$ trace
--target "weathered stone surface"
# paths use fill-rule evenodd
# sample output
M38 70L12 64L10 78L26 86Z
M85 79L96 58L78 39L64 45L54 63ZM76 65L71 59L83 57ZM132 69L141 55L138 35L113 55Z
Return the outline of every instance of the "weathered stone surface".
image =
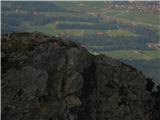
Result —
M159 108L153 110L155 104L158 104L159 97L157 96L153 98L151 92L153 85L149 86L145 77L141 72L134 68L104 55L95 56L90 54L84 47L79 44L66 40L62 40L57 38L44 36L43 34L38 33L15 33L8 36L2 36L2 120L155 120L160 119L157 113Z

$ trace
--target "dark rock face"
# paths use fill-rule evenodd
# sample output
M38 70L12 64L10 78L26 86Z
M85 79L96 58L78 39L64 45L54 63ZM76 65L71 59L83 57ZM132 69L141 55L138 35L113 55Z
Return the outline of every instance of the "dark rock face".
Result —
M92 55L81 45L73 42L52 37L48 37L38 33L14 33L14 34L2 36L2 120L153 120L155 111L153 104L153 98L150 91L147 88L147 81L145 77L141 72L130 66L122 63L109 57L101 55L97 56Z
M160 118L160 85L157 86L157 91L156 91L152 93L153 95L153 106L154 104L153 113L153 119L155 120L159 120Z

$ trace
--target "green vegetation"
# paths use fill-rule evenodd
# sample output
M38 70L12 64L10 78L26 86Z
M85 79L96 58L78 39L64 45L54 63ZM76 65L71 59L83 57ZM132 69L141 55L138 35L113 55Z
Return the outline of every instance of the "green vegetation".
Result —
M143 51L129 50L117 50L115 51L107 51L101 52L99 53L104 54L110 56L114 58L120 59L124 59L137 60L149 60L156 59L160 59L160 51L155 51L157 50L153 51Z
M146 27L147 25L147 28L152 30L158 34L160 36L159 17L158 15L150 13L135 11L137 10L127 10L123 8L107 8L105 2L54 2L58 7L59 9L64 8L69 11L40 11L39 14L42 18L41 20L43 21L43 17L50 17L48 18L61 16L66 17L77 17L81 18L86 17L95 17L100 15L103 18L99 18L100 22L93 22L87 21L89 22L83 21L71 21L69 20L65 21L60 21L56 20L60 23L70 25L88 25L93 26L100 23L101 24L109 24L109 23L114 21L121 24L128 25L131 27L133 26L137 26L141 25ZM102 37L120 38L124 37L128 39L140 36L140 34L135 34L134 31L129 31L128 29L124 28L106 30L100 29L73 29L67 28L63 29L59 29L56 27L57 23L54 20L44 24L40 25L35 25L34 21L30 21L24 20L23 22L21 21L20 25L16 25L15 27L22 27L26 29L30 32L37 31L44 33L51 36L60 34L61 33L71 36L76 36L81 37L82 40L85 35L96 35L97 31L98 32L104 33L99 36ZM151 59L157 56L158 51L149 51L142 53L136 53L131 50L130 51L126 50L122 50L114 51L109 52L105 51L105 46L96 44L91 45L87 44L89 45L88 47L92 49L101 49L101 53L107 54L112 56L116 58L126 58L147 59ZM9 8L9 10L7 11L1 12L3 13L7 16L14 15L23 15L20 13L16 13L16 11L10 10L13 6L10 4L6 2L4 6ZM110 18L105 18L106 16L110 16ZM8 19L12 20L12 16ZM120 39L118 40L122 40L124 39Z
M85 34L96 34L96 32L103 32L105 36L106 35L107 35L111 37L116 37L120 36L129 37L135 37L138 35L136 34L131 32L124 29L110 30L100 30L92 29L94 30L74 29L60 29L56 28L55 22L44 25L40 26L30 25L29 23L25 22L24 21L21 25L26 28L31 32L36 31L42 32L48 35L56 35L62 32L69 35L78 36L83 36ZM85 22L63 22L61 23L72 24L77 24L81 25L79 24L88 25L94 25L93 23Z
M129 11L125 13L119 16L119 17L127 19L134 21L145 23L156 25L159 25L159 18L160 20L159 15L157 15L149 13L136 11Z
M106 9L108 10L103 9L105 10L101 13L104 15L111 16L115 16L119 15L119 14L124 12L126 10L124 9Z
M138 35L136 34L131 32L124 29L119 29L115 30L108 30L106 33L111 37L116 37L120 36L129 37L135 37Z
M81 1L77 2L79 1L76 1L72 2L56 2L56 4L61 6L72 11L83 12L85 13L86 11L91 12L96 12L101 11L102 8L105 8L106 4L105 6L104 2L92 1L93 2L85 1Z
M58 12L53 11L51 12L40 12L40 16L41 15L48 17L62 16L69 17L74 17L81 16L85 17L89 17L91 16L86 13L74 12L62 12L58 11Z
M158 59L156 58L160 59L160 50L154 50L150 51L143 51L144 54L149 56L153 58L151 59Z
M38 31L47 34L45 35L50 35L51 36L56 35L63 32L64 33L70 35L78 36L82 36L85 32L92 32L92 30L83 30L69 29L56 29L56 27L54 23L47 24L42 26L32 26L29 24L23 23L23 24L28 30L28 31L32 32L35 31L39 30Z
M55 29L54 28L54 24L51 23L43 26L30 26L29 25L28 30L32 32L35 31L37 31L38 29L38 31L46 34L47 35L53 35L51 36L56 35L56 31L54 31Z
M96 48L105 48L105 46L99 45L91 45L93 46L89 46L88 45L89 49Z
M61 23L73 25L95 25L95 23L89 22L81 22L69 21L61 21L63 22L59 22Z

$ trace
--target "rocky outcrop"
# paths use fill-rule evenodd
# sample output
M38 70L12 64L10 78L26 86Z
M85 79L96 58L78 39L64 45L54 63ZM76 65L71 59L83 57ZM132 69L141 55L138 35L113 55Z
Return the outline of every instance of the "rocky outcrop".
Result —
M106 56L102 55L95 56L89 53L83 45L74 42L53 37L48 37L40 33L17 33L2 36L2 110L2 120L152 120L154 117L153 102L153 98L150 90L147 90L147 81L142 72L130 66Z
M158 85L157 88L157 90L152 93L153 95L153 120L159 120L160 118L160 113L159 115L160 111L160 85Z

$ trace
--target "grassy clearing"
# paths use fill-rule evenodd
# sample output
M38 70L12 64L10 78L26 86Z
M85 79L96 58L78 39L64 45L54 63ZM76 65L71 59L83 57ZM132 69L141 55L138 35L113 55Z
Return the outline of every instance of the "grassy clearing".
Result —
M105 48L105 46L99 45L91 45L93 46L88 46L89 49L96 48L96 49L99 48Z
M111 16L115 16L125 11L124 9L108 9L103 12L101 13L104 15Z
M154 27L146 27L149 29L153 30L159 37L160 39L160 26L156 26Z
M104 2L95 1L89 2L91 1L76 1L72 2L56 2L56 4L61 6L67 9L74 11L80 11L87 12L85 11L91 12L96 11L94 12L101 11L101 8L105 8L106 4L105 6Z
M62 32L66 34L78 36L84 36L82 35L86 32L83 30L78 30L74 29L76 30L70 29L56 29L56 27L54 23L47 24L42 26L31 26L30 24L24 23L23 22L23 26L29 30L27 31L33 32L34 31L38 31L43 33L47 35L54 36L52 35L56 35Z
M40 12L41 15L49 17L61 16L68 17L74 17L81 16L85 17L89 17L91 16L86 13L72 12L62 12L56 11L58 12L52 11L50 12Z
M116 37L120 36L127 37L135 37L139 35L136 34L131 32L124 29L120 29L116 30L108 30L106 33L111 37Z
M160 59L160 50L155 50L151 51L144 51L144 55L145 54L153 58L157 58Z
M107 35L111 37L117 37L121 36L128 37L135 37L138 35L136 34L131 32L124 29L112 30L99 30L95 29L91 30L75 29L57 29L54 23L50 23L42 26L35 26L28 24L30 23L24 22L20 25L22 26L24 26L22 27L29 29L27 30L31 32L33 31L37 31L42 32L48 35L55 35L61 33L59 32L64 32L66 34L76 36L83 36L85 34L96 34L96 32L103 32L105 36L106 35ZM63 22L61 23L78 24L92 24L94 23L82 22Z
M70 21L61 21L59 22L64 24L71 25L95 25L95 23L91 22L82 22Z
M144 51L136 53L138 52L131 50L117 50L115 51L107 51L101 52L99 53L104 54L112 57L118 59L123 59L121 58L125 59L138 60L148 60L160 58L160 52L159 50L151 51Z
M54 23L52 23L42 26L36 26L29 24L31 23L26 22L22 22L21 26L27 29L27 31L32 32L36 31L41 32L47 35L51 36L56 35L55 28L55 27Z
M118 17L127 19L139 22L151 24L155 25L159 25L159 21L160 19L159 15L157 15L149 13L136 11L130 11L128 12L127 12L119 16Z

